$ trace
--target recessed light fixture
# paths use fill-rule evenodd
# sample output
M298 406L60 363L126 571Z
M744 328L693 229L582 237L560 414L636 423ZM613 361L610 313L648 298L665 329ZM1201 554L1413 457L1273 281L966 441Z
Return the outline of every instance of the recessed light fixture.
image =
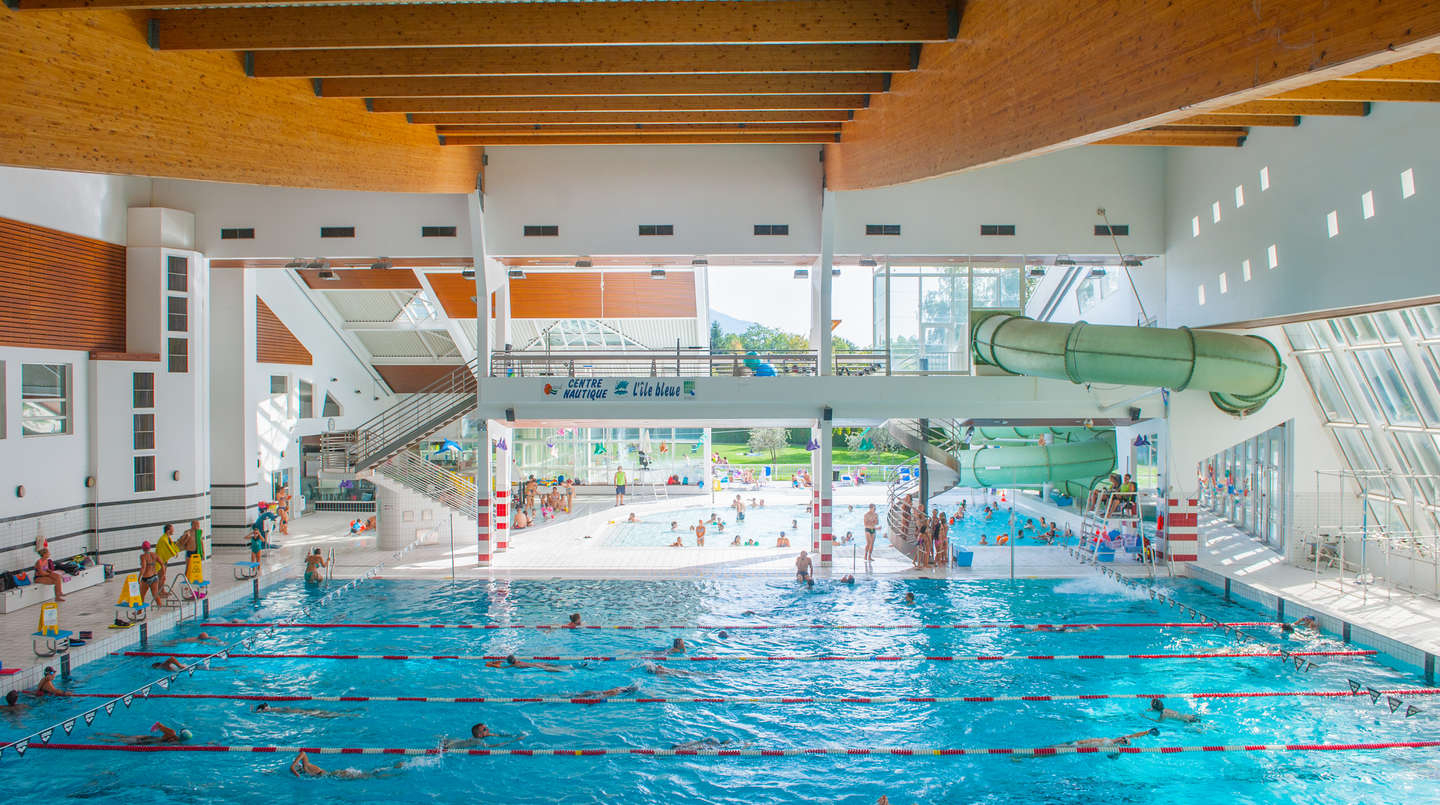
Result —
M393 264L388 257L380 257L369 266L373 270L384 270L392 268Z
M323 268L318 272L317 276L320 280L331 281L337 281L340 279L337 272L324 268Z
M859 262L859 266L867 268L873 268L877 266L877 261L873 259L869 258L862 258Z
M523 269L508 269L507 275L509 279L526 279L526 274Z
M809 277L809 270L806 268L798 268L794 270L794 278L799 279L805 279Z
M307 262L300 258L295 258L285 265L286 268L291 269L295 269L306 268Z
M593 264L592 260L585 258L577 259L574 265L577 268L591 268Z
M1125 267L1140 267L1144 264L1142 260L1132 255L1129 255L1122 257L1121 265Z
M708 259L704 257L697 257L692 260L692 266L708 266Z
M1055 258L1054 264L1057 266L1073 266L1077 264L1074 259L1066 255L1060 255Z
M840 276L841 270L837 267L832 267L831 272L832 276Z
M462 278L467 279L474 279L476 275L475 269L472 267L462 269L461 274Z
M328 261L318 258L317 258L310 261L305 267L309 269L326 269L329 265Z
M663 268L656 267L658 268L652 268L649 273L651 279L662 280L666 279L666 270Z
M1044 277L1046 274L1046 270L1044 266L1040 266L1030 266L1028 269L1028 277L1035 278Z
M1092 267L1088 273L1087 278L1101 278L1105 277L1107 273L1105 269L1100 267Z

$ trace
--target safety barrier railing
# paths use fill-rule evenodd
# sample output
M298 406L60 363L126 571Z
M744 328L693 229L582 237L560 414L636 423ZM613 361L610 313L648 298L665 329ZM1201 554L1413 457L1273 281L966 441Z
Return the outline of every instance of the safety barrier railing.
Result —
M817 375L818 357L814 351L767 351L755 355L681 348L673 350L638 351L507 351L491 353L491 373L497 377L692 377L749 376L754 374L751 368L756 362L769 365L777 375Z
M472 519L476 518L478 510L476 488L473 479L467 478L443 468L406 449L375 468L376 473L417 493L433 500Z
M479 365L475 359L452 370L417 392L406 397L351 431L323 434L321 440L323 470L350 471L368 469L416 441L451 423L475 407L477 395L476 371Z

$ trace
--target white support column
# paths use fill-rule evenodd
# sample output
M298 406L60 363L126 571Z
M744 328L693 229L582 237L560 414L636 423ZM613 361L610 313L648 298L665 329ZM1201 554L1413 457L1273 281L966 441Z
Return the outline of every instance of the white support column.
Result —
M493 464L492 524L495 552L503 552L509 548L510 497L513 460L511 459L513 429L495 422L489 422L489 433L495 445L490 457Z
M498 351L502 351L512 344L511 340L510 293L508 277L501 281L495 289L496 300L494 318L494 327L493 348Z
M468 197L472 252L474 264L476 315L476 366L477 404L484 399L490 369L489 282L485 268L484 212L484 193L477 187L477 191ZM492 476L493 447L488 422L479 418L475 479L477 499L477 554L479 567L490 567L494 550L491 535L494 502Z
M484 193L478 190L467 198L470 221L472 258L474 263L475 295L477 309L476 326L476 351L479 369L477 376L481 378L489 376L491 346L491 336L489 321L491 283L486 270L486 249L484 233Z
M818 448L812 452L812 487L814 531L813 542L821 567L831 566L833 560L833 531L832 508L833 497L832 480L833 453L832 446L833 433L831 424L821 416L818 428L812 429L812 438L818 443Z
M820 259L811 272L811 326L810 343L811 349L816 351L819 364L818 375L831 375L834 371L833 340L831 327L833 306L833 280L836 204L834 192L826 189L822 195Z

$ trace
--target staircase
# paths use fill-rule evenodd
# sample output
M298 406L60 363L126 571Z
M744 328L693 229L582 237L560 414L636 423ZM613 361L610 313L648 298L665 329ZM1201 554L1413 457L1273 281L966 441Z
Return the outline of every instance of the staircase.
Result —
M415 393L408 396L353 430L323 434L321 442L322 470L335 473L348 474L367 470L378 466L414 443L453 423L475 408L477 400L477 386L475 374L478 368L477 358L453 370Z
M478 504L474 480L437 466L412 450L405 450L394 455L374 468L372 480L378 484L418 494L435 501L471 520L477 520Z
M907 495L919 495L920 487L919 476L920 462L924 462L928 478L928 494L933 497L955 486L959 479L958 462L949 450L958 449L961 430L955 420L943 419L926 420L928 427L922 432L919 420L886 420L883 426L899 443L919 456L911 472L898 475L890 484L887 491L887 521L890 541L897 550L913 560L918 545L901 504ZM912 501L918 505L926 505L927 500Z

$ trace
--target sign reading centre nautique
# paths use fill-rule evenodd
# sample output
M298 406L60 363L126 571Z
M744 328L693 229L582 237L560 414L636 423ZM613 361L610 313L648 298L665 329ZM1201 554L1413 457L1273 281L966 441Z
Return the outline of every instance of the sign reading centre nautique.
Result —
M544 384L544 396L567 400L593 401L624 400L658 401L696 398L695 382L691 380L637 380L593 378L573 378L562 382Z

